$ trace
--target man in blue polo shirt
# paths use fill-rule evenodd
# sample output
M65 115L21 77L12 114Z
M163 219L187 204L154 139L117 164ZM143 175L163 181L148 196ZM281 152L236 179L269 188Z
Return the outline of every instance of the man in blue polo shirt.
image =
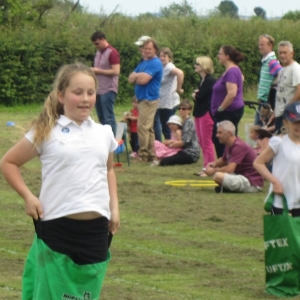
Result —
M142 51L143 59L132 73L129 75L128 80L130 84L135 84L135 94L138 100L138 111L139 109L138 121L139 159L143 161L153 161L155 157L154 148L153 146L155 137L153 128L154 118L158 105L159 94L163 71L163 66L156 54L158 50L158 45L154 39L149 39L144 42Z

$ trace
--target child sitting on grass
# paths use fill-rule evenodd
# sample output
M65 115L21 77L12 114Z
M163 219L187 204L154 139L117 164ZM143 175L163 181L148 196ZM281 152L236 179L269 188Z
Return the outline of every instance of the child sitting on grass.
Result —
M183 148L172 148L172 143L175 141L180 141L182 137L182 131L181 133L182 123L180 117L174 115L169 118L167 124L171 130L171 139L167 140L165 140L162 142L156 140L154 143L155 153L156 156L154 161L151 164L151 166L155 166L159 165L161 159L166 157L171 156L179 152Z

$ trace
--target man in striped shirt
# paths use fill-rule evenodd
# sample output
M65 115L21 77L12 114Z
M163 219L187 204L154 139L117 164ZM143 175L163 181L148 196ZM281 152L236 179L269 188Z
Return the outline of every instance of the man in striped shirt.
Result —
M275 53L273 49L275 42L274 38L269 35L265 34L259 37L259 51L262 56L262 64L260 72L260 77L258 87L258 101L261 103L267 103L268 101L271 88L274 88L273 92L276 92L276 86L277 85L273 86L278 73L281 69L281 66L276 57ZM255 119L255 125L263 125L260 119L260 116L258 112L256 112ZM275 102L275 95L273 95L274 100Z

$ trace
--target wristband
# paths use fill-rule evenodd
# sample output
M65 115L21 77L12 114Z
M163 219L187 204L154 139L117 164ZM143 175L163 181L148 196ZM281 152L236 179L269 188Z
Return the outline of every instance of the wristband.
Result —
M221 112L225 110L221 107L218 107L218 112Z

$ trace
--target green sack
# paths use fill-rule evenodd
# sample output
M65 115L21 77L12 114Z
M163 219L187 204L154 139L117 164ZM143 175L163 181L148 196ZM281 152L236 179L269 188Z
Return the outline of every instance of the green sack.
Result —
M292 297L300 294L300 217L295 218L289 215L285 195L282 198L284 207L282 215L264 215L264 234L265 256L266 280L266 291L274 296L283 297ZM267 200L267 208L273 203L274 197L273 192Z
M79 265L73 262L67 255L61 254L50 249L42 240L35 236L33 243L27 258L23 276L22 289L22 300L54 300L58 299L89 300L98 300L100 295L101 290L107 267L110 258L110 254L108 251L108 257L106 261L100 263L84 265Z

